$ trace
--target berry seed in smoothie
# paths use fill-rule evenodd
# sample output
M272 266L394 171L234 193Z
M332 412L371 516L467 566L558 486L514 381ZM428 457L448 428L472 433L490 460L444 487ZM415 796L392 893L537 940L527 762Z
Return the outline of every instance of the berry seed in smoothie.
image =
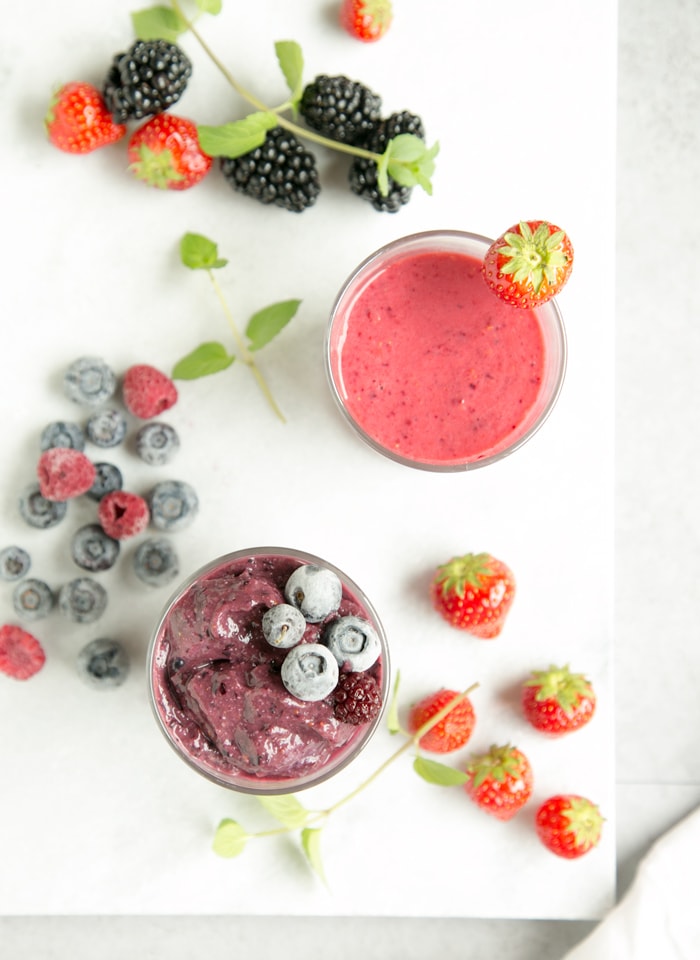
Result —
M441 470L462 469L493 461L523 442L543 420L556 399L564 372L565 344L559 309L552 303L536 309L520 309L500 301L485 284L480 267L490 242L476 235L447 231L413 235L390 244L366 260L347 282L334 307L327 343L327 362L331 385L345 415L369 444L394 459L413 466Z

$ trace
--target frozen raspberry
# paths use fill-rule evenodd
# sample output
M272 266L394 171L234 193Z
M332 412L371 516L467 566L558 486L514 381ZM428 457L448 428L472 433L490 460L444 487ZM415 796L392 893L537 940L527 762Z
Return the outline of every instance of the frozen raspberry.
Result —
M39 459L37 470L40 492L45 499L53 501L65 501L87 492L91 487L95 479L95 466L83 452L74 449L57 447L49 449L42 453Z
M334 694L334 713L336 718L342 722L357 725L370 722L378 716L382 706L382 699L381 692L378 682L370 673L352 673L341 673Z
M150 365L141 364L130 367L125 374L122 389L123 400L130 413L141 419L150 419L160 414L174 405L178 398L176 386L169 377Z
M144 531L148 525L150 518L150 512L146 501L141 497L135 494L121 490L106 493L99 502L98 513L99 522L106 535L116 540L123 540L137 535Z
M9 676L19 680L24 680L28 679L38 672L45 663L45 653L39 641L31 634L16 625L3 624L0 628L0 670Z

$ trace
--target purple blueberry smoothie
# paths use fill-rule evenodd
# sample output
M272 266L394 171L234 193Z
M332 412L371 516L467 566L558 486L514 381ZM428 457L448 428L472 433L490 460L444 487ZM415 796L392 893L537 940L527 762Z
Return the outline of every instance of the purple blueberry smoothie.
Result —
M155 714L164 733L177 752L202 774L224 786L250 793L286 793L310 786L346 765L370 737L379 720L380 709L367 721L343 712L341 691L348 674L360 675L383 706L388 684L388 663L385 636L375 612L358 587L333 566L306 553L278 548L261 548L222 556L192 577L169 603L154 634L149 659L150 682ZM338 589L330 611L320 610L321 620L303 608L302 637L290 648L263 628L263 616L274 607L281 613L298 602L286 587L301 566L304 573L319 571L335 582ZM332 691L318 696L304 689L296 695L288 689L289 659L308 666L312 662L317 670L318 652L322 671L331 666ZM366 644L357 640L358 623L377 648L371 665L329 651L339 627L351 627L349 647Z

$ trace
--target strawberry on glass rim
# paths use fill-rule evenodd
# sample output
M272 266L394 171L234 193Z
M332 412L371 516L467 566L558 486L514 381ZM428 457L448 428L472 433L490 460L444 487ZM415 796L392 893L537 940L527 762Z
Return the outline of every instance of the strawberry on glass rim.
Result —
M573 267L574 253L570 239L564 231L550 222L541 220L521 221L508 229L491 245L484 259L482 273L490 289L505 302L517 307L532 308L543 304L559 293L569 278Z

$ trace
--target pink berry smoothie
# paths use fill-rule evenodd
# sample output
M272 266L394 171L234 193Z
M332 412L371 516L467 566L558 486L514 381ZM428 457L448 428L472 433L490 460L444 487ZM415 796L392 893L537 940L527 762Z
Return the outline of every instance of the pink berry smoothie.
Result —
M308 554L276 547L234 553L213 562L189 580L169 603L152 640L149 662L151 696L156 718L166 738L182 758L203 775L223 786L249 793L286 793L314 785L346 765L362 748L378 725L379 715L368 722L346 722L336 717L334 692L318 700L305 700L291 694L282 682L282 664L290 650L272 646L263 634L262 617L268 609L285 602L285 586L291 574L303 564L319 565L337 575L343 585L338 607L318 621L305 623L300 644L323 644L329 626L345 617L361 617L372 625L381 641L381 655L366 672L375 680L384 702L388 684L388 660L384 635L376 613L357 586L336 568Z
M558 308L552 303L531 311L507 305L489 290L481 275L481 263L490 241L476 235L445 231L413 235L390 244L365 261L350 278L334 306L327 342L327 366L334 394L347 418L369 444L397 461L428 469L445 470L464 469L496 460L525 441L545 418L559 393L565 365L565 340Z

